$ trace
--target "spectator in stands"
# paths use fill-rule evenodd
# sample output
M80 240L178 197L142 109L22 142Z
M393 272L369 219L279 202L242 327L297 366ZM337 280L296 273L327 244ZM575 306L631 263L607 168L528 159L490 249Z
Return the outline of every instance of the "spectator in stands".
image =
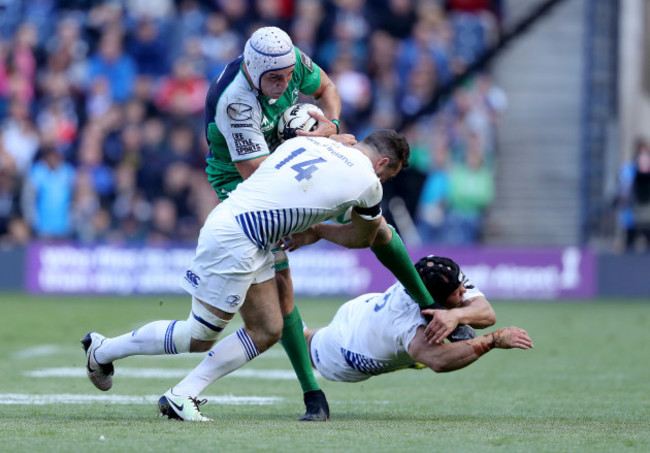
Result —
M47 239L61 239L70 238L72 233L71 205L74 194L74 188L76 176L76 170L64 160L62 153L55 147L51 145L45 145L41 151L42 158L35 163L29 174L26 183L28 188L22 193L26 198L24 204L30 208L26 214L37 237Z
M227 63L236 58L242 47L242 37L233 30L229 28L229 24L226 16L222 13L214 12L208 15L206 19L205 29L205 34L201 37L200 46L201 51L208 61L208 66L207 76L210 80L220 74L225 67Z
M33 99L35 95L35 85L37 66L37 60L38 30L33 23L26 22L21 24L16 32L14 39L7 53L7 58L10 75L10 92L13 97L24 103L30 103Z
M391 36L396 39L401 40L408 38L411 33L413 25L417 22L417 17L415 9L415 2L412 0L387 0L387 11L382 8L375 11L373 24L375 29L385 31Z
M79 171L87 174L93 189L99 197L102 205L105 206L114 198L115 182L114 169L103 161L102 144L104 138L104 134L100 127L96 125L88 125L84 130L80 140L77 155L77 166Z
M482 229L484 212L494 198L494 177L491 171L484 162L483 146L478 134L471 134L463 163L456 164L451 167L449 177L449 207L446 225L447 242L455 244L473 244L479 241Z
M155 99L156 105L160 110L172 116L181 117L196 115L203 112L206 94L208 89L208 83L204 76L199 73L191 62L183 57L174 62L172 73L170 76L164 78L161 83Z
M30 112L27 105L18 98L15 98L10 101L8 115L4 120L1 126L2 132L2 144L5 150L13 159L19 177L23 177L29 170L40 145L40 138L36 127L32 120Z
M367 50L365 39L370 30L370 26L365 3L361 0L339 0L334 3L334 7L324 18L325 26L333 32L321 46L316 59L324 70L329 71L338 57L343 51L350 52L356 62L364 61Z
M94 185L93 176L90 169L80 169L77 172L74 192L71 209L71 221L73 226L74 238L82 242L90 243L98 239L95 228L94 219L98 212L101 208L100 199Z
M78 21L70 17L64 17L57 25L56 33L52 40L48 40L45 44L45 49L48 55L48 60L51 59L62 62L62 66L61 70L65 73L66 78L72 92L76 95L82 93L84 82L84 72L89 50L89 43L81 37L81 28Z
M643 139L638 139L636 146L635 157L635 170L631 186L630 205L634 221L634 225L627 240L628 249L633 249L636 245L637 238L644 238L645 242L642 246L647 250L650 250L650 145Z
M355 58L350 52L342 51L332 66L330 73L331 79L338 88L342 106L341 111L341 119L350 131L356 132L366 120L370 113L372 98L372 88L370 80L367 75L355 67Z
M416 225L421 239L425 242L432 242L437 243L444 242L445 236L445 225L450 186L449 175L449 149L444 132L439 126L435 132L431 151L433 155L433 161L422 189L418 203Z
M120 163L115 169L116 193L115 200L112 205L112 215L115 220L117 230L121 232L123 238L130 240L143 240L146 236L146 226L151 219L152 211L151 202L147 200L137 186L136 170L132 165L125 163Z
M123 39L121 31L112 29L105 32L101 37L98 50L90 59L88 65L88 74L87 78L88 86L92 86L98 78L105 78L108 84L112 99L117 102L124 102L129 99L133 91L133 87L137 71L137 67L135 62L132 57L123 51Z
M18 181L13 163L7 155L3 155L0 146L0 238L7 238L10 233L10 225L13 219L21 215L20 202L17 187Z
M143 164L138 169L137 179L138 181L137 185L143 190L148 199L153 199L158 195L162 182L164 170L168 164L169 155L168 146L165 128L165 124L160 117L150 117L145 120L143 127L143 141L141 153Z
M161 36L158 24L152 19L148 17L143 17L138 22L132 37L128 42L127 49L129 54L137 64L137 74L153 77L155 79L163 76L168 73L169 67L169 62L168 45L165 39Z
M159 197L153 201L151 224L147 236L148 243L163 244L172 241L176 236L178 221L176 206L174 202L165 197Z

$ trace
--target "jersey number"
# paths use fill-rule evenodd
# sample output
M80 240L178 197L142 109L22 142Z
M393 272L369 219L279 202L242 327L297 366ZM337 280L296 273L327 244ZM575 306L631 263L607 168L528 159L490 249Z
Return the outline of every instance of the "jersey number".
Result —
M322 158L317 158L293 164L290 168L299 173L294 177L299 181L306 179L310 179L312 175L318 168L316 165L327 161ZM304 152L306 148L298 148L292 152L289 156L284 159L275 166L276 169L280 169L286 164Z
M383 298L383 302L384 303L380 304L376 302L373 308L374 312L377 312L384 308L390 296L390 294L385 294ZM379 296L374 296L376 297L371 298L366 301L366 303L372 300L376 300Z

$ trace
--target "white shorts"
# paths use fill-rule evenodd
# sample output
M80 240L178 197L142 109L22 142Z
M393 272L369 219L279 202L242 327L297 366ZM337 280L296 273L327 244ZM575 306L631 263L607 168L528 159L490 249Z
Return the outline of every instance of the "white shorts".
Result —
M339 334L337 318L343 318L347 317L348 305L343 305L337 312L330 325L320 329L313 335L310 344L310 354L313 362L316 368L323 377L331 381L346 382L357 382L365 380L372 376L358 372L347 364L344 356L341 351L342 347L342 343L339 338Z
M222 205L218 205L210 214L200 232L195 256L181 283L182 288L201 301L229 313L235 313L243 303L250 285L268 281L275 276L273 253L259 248L244 234L231 212Z

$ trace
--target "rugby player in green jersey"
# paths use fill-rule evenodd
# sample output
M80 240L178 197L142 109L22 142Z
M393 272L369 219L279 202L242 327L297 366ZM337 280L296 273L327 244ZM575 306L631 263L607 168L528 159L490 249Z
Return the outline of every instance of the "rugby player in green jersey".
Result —
M342 108L337 88L324 71L294 45L285 31L275 27L264 27L256 31L247 42L243 55L229 63L220 75L212 82L206 98L205 133L210 149L206 158L208 178L220 200L224 200L235 187L254 172L260 164L280 144L276 132L278 120L285 109L296 104L300 93L313 97L325 115L311 113L318 121L317 129L311 132L298 131L298 135L330 137L349 146L357 142L350 134L340 134L338 119ZM293 289L288 261L285 253L279 249L275 252L276 260L276 277L284 322L282 344L292 364L303 390L306 412L299 420L322 421L329 419L329 410L326 398L314 377L307 347L302 331L302 321L298 310L294 303ZM433 301L421 282L399 237L384 220L372 249L378 258L400 281L422 308L431 305Z

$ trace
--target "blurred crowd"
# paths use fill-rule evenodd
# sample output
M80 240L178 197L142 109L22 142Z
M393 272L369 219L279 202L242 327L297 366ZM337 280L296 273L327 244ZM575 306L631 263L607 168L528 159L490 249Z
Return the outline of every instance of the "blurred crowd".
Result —
M641 251L650 251L650 143L644 138L640 137L636 141L633 154L630 159L623 162L619 170L616 197L614 201L615 206L618 210L618 219L623 235L622 251L630 252Z
M24 243L33 238L92 241L194 241L205 218L218 201L203 172L207 147L203 129L203 110L208 84L241 51L248 36L261 25L279 26L290 34L296 46L313 58L337 84L343 103L341 122L343 129L361 138L376 128L402 128L412 146L412 166L387 190L388 198L403 198L405 208L394 220L400 229L405 218L420 241L467 244L480 241L484 214L494 198L495 126L508 100L486 72L469 79L453 91L432 114L416 115L433 100L437 89L450 83L496 41L499 31L501 1L480 0L136 0L110 1L88 0L3 0L0 4L0 243Z

